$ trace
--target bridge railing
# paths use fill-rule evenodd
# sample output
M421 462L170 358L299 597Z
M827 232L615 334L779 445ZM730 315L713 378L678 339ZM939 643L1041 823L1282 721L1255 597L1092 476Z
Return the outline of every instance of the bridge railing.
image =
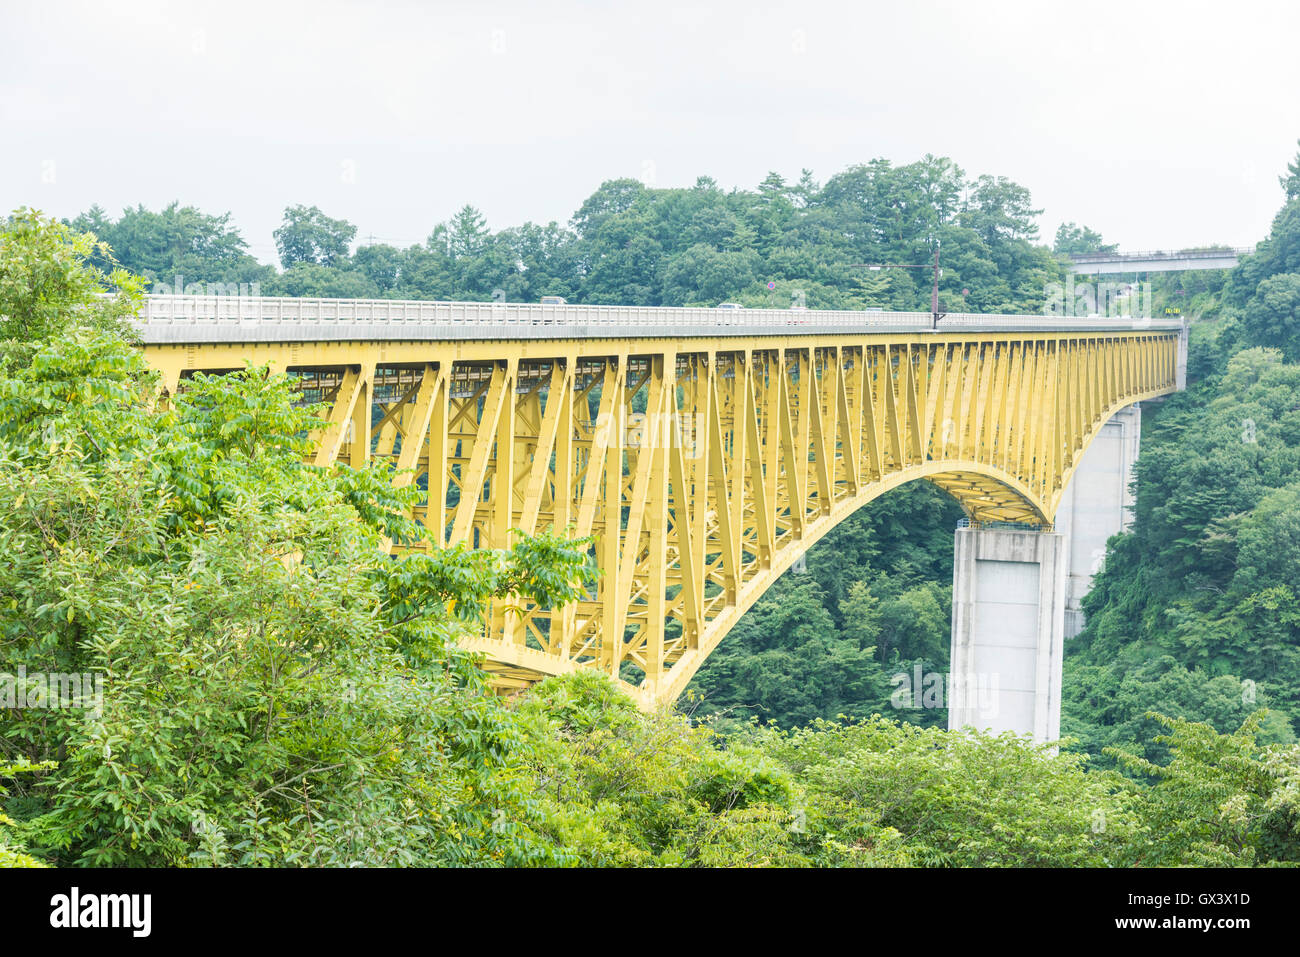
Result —
M608 323L619 326L646 326L707 324L711 326L803 325L815 317L819 324L861 325L865 317L874 317L879 324L929 325L930 313L874 313L859 311L822 311L763 309L730 310L709 308L584 305L546 305L522 303L298 298L230 296L166 296L148 296L140 317L144 324L198 322L441 322L483 324L548 325Z
M1106 262L1120 262L1140 260L1172 260L1218 258L1240 258L1255 252L1254 247L1204 247L1169 250L1128 251L1108 253L1071 254L1069 258L1072 263L1086 264Z
M1179 322L1138 318L1057 318L1038 315L951 314L941 317L936 330L930 313L830 310L694 308L388 300L169 295L148 297L137 319L146 342L344 339L595 338L683 336L795 335L862 331L903 332L1016 329L1042 330L1179 328Z

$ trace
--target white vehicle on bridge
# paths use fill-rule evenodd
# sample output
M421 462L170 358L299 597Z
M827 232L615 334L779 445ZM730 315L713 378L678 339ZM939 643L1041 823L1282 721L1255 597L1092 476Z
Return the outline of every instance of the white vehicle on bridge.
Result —
M739 321L739 317L733 317L732 313L743 311L745 307L737 303L728 302L718 303L716 308L728 314L721 319L721 324L733 324Z
M558 306L567 305L567 301L564 297L556 296L543 296L540 300L540 305L548 305Z

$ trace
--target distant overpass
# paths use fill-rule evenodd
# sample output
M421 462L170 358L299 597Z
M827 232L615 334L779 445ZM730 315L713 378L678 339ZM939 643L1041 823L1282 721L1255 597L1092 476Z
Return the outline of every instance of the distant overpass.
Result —
M1254 252L1252 247L1233 248L1216 247L1177 250L1103 253L1070 256L1073 272L1077 274L1099 275L1220 269L1234 268L1241 257Z

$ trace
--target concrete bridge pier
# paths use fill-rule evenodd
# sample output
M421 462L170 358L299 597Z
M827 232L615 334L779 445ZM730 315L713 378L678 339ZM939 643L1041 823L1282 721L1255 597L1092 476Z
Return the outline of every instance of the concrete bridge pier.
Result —
M1130 487L1140 442L1140 408L1136 403L1113 415L1090 444L1061 499L1053 532L1019 527L963 527L956 530L948 728L973 727L988 731L1030 734L1037 743L1059 737L1064 640L1078 634L1084 625L1081 603L1104 559L1106 540L1131 524L1133 499Z
M1049 741L1059 736L1067 548L1066 535L1024 527L962 527L956 530L949 705L949 730L967 726L995 732L1031 733L1035 741Z
M1104 559L1107 539L1129 528L1133 517L1134 496L1130 488L1140 445L1141 419L1140 405L1134 404L1122 410L1103 425L1100 432L1089 446L1063 495L1055 516L1055 528L1067 536L1069 553L1066 592L1065 638L1072 638L1083 629L1084 623L1081 601L1091 588L1093 576L1099 571Z

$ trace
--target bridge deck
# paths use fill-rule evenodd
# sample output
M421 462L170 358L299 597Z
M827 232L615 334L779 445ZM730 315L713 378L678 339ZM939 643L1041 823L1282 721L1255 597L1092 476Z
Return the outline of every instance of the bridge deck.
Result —
M1241 258L1254 252L1253 248L1207 248L1173 251L1158 251L1077 255L1071 256L1071 270L1077 274L1104 275L1119 275L1133 273L1229 269L1235 266Z
M544 306L536 304L279 298L230 296L149 296L138 320L145 344L326 341L641 338L791 336L878 333L1020 332L1179 329L1179 322L1144 318L1052 318L1039 315L947 314L934 326L931 313L764 309L724 310L705 308L643 307L586 305Z

